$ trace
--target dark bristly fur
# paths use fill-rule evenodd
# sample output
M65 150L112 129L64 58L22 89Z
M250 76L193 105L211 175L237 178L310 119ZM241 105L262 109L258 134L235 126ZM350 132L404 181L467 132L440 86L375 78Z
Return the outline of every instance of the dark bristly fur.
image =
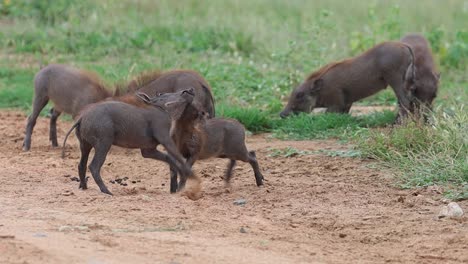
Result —
M152 71L144 72L140 74L135 77L130 81L125 83L124 82L118 83L115 86L114 93L114 97L117 97L136 92L138 89L144 86L160 77L163 73L160 71L154 70L156 71Z
M412 51L410 47L400 42L384 42L379 44L358 56L338 62L331 63L312 73L303 83L293 90L290 97L287 105L279 115L284 118L292 113L306 112L310 112L316 107L326 107L328 112L348 113L353 103L359 100L374 94L390 85L393 89L398 99L400 107L399 117L405 116L410 108L410 99L405 89L409 81L413 76L414 66L413 64L414 60Z
M105 185L100 175L101 168L112 145L128 148L140 148L143 157L164 161L180 173L184 181L189 177L199 181L188 166L179 152L170 135L171 127L174 119L180 118L177 113L182 113L185 108L191 105L194 95L193 90L184 90L180 92L164 94L150 99L147 95L140 93L139 95L147 106L141 107L117 101L105 101L88 106L81 114L66 136L63 145L63 152L69 134L75 128L77 137L80 143L81 159L78 168L80 180L80 188L87 189L87 183L85 178L87 162L91 149L95 148L95 154L89 168L95 181L103 193L112 194ZM169 155L162 153L156 149L159 144L164 146Z
M49 138L53 147L58 146L56 128L56 122L62 111L75 117L86 105L100 101L111 95L97 75L91 72L74 68L69 66L57 64L51 64L40 70L36 75L34 81L34 89L33 110L27 121L25 138L23 144L23 151L29 151L31 144L31 136L38 116L49 100L53 102L54 106L51 110L50 129Z

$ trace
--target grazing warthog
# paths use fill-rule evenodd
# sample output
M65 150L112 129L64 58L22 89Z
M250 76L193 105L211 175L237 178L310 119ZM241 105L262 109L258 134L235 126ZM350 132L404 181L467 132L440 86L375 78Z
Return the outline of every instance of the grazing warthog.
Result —
M186 108L182 118L176 124L174 131L173 138L180 152L187 160L188 165L192 167L195 161L205 159L217 157L218 158L229 158L230 162L227 169L224 182L229 183L237 159L245 162L249 162L254 171L257 186L263 185L263 177L260 171L256 156L254 151L248 151L245 144L245 130L242 124L235 120L230 119L214 118L209 119L205 117L206 114L191 106ZM175 192L178 186L177 181L177 171L171 168L171 184L170 191ZM183 188L185 184L185 179L181 177L179 188Z
M360 55L346 60L329 64L312 73L305 81L292 91L288 103L280 115L283 119L292 113L304 112L309 113L316 107L326 107L328 112L348 113L353 103L359 100L374 94L390 85L397 96L400 108L399 116L406 114L406 111L410 109L410 100L405 89L408 84L409 80L413 78L414 72L414 59L412 50L409 46L400 42L384 42L379 44Z
M210 118L215 116L215 109L214 100L211 89L207 81L197 72L190 70L174 70L165 72L154 78L150 76L153 80L139 87L137 91L143 92L151 96L160 93L172 93L183 90L187 87L193 87L195 92L195 97L193 103L195 107L208 113L209 117ZM132 82L128 85L132 87Z
M408 34L400 40L402 42L410 46L414 52L415 62L414 60L415 68L415 75L412 81L410 81L409 89L411 93L414 110L419 112L420 111L427 113L423 108L430 110L432 105L432 103L437 94L438 86L440 75L437 71L434 62L431 49L427 40L420 34Z
M80 180L80 188L86 189L87 185L85 177L87 161L91 149L95 148L95 154L89 168L95 181L103 193L112 194L105 185L100 175L101 168L112 145L128 148L140 148L142 157L156 159L166 162L180 173L185 181L189 177L196 180L197 188L191 193L187 193L190 198L195 199L199 192L200 182L199 178L194 175L179 152L171 137L172 126L182 115L185 108L191 105L195 93L191 89L173 93L169 93L151 98L142 93L138 94L144 104L139 106L117 101L107 101L98 103L85 108L66 136L63 145L65 152L65 143L72 130L76 128L76 134L80 143L81 159L78 168ZM155 149L159 144L163 145L169 154L169 156Z
M30 150L32 133L38 116L50 99L54 105L50 112L50 130L49 139L53 147L58 147L56 127L57 119L63 111L75 117L84 106L100 101L107 97L111 96L110 92L106 89L97 75L87 71L77 69L69 66L56 64L51 64L40 70L36 75L34 81L34 94L32 114L28 118L26 128L26 133L23 145L23 150L26 151Z

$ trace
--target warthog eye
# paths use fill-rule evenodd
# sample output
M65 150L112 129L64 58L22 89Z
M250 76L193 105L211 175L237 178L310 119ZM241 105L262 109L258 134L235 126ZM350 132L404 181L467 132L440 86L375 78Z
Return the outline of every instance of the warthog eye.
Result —
M189 88L191 89L183 90L183 92L181 93L185 94L186 93L187 94L194 95L194 91L193 88Z
M163 93L157 93L156 96L159 97L163 95Z

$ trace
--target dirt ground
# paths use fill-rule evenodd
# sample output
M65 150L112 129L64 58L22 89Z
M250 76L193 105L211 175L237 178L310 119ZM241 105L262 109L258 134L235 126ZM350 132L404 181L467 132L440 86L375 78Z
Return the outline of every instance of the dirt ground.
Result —
M342 150L348 147L333 141L280 141L263 134L247 138L249 148L256 151L266 182L263 188L256 187L252 169L248 164L240 164L235 168L231 188L224 187L222 177L228 160L217 159L195 163L194 171L203 178L203 197L197 201L192 201L178 194L169 194L168 167L163 163L142 158L137 150L130 150L113 147L103 168L103 177L114 196L101 194L91 177L87 191L79 190L76 180L79 151L74 134L68 141L68 156L62 160L60 156L61 149L52 149L48 141L48 119L40 118L33 135L31 152L22 152L21 148L26 117L21 111L1 111L0 116L0 259L1 263L278 263L468 263L468 219L466 215L460 219L437 218L440 208L446 203L437 188L414 190L401 190L394 187L395 181L388 172L375 168L375 162L353 158L330 157L320 153L286 158L269 156L274 150L290 146L302 150ZM60 120L58 134L61 141L72 123ZM108 181L128 177L127 186L113 184ZM461 201L460 206L467 212L468 201ZM240 206L233 203L244 198L246 203Z

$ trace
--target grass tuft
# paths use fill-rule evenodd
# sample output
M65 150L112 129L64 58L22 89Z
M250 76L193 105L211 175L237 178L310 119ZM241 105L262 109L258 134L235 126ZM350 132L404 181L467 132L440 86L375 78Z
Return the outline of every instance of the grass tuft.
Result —
M463 106L460 106L450 114L438 109L432 118L432 125L423 125L413 122L391 129L377 130L370 130L360 134L360 138L356 138L360 147L366 156L382 161L390 167L397 170L402 180L402 187L414 187L429 186L434 184L447 186L447 193L459 199L467 199L468 171L468 129L468 117Z

